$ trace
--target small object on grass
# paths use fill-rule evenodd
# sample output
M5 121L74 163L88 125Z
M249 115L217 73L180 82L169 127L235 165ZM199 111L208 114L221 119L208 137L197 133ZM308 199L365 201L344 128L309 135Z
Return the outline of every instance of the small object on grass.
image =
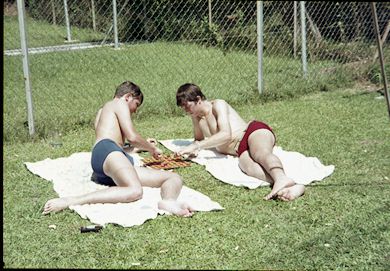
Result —
M54 148L58 148L62 146L63 144L61 138L61 133L57 131L53 131L55 132L51 132L51 138L50 145Z
M60 142L56 142L52 141L54 142L50 142L50 145L55 148L61 147L62 145L62 143Z
M88 226L84 226L80 228L81 233L90 232L98 232L104 227L100 225L90 225Z
M52 225L47 226L51 229L56 229L56 225L52 224Z

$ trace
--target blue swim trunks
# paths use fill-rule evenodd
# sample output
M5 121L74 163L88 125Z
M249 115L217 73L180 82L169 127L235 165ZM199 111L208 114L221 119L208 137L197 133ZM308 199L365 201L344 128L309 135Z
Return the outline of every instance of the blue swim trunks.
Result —
M97 143L94 147L92 151L91 163L93 171L92 175L91 180L99 184L111 186L116 186L115 182L108 176L104 173L103 168L103 164L107 157L111 152L118 151L123 153L134 166L134 159L129 155L111 139L103 139Z

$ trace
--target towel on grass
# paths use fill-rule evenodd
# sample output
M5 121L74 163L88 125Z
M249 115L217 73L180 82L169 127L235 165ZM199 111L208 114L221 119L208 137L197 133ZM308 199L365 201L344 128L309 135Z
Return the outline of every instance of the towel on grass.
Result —
M92 172L91 163L91 152L79 152L67 157L55 159L46 159L35 163L26 162L25 164L28 170L44 179L53 182L53 188L60 197L75 196L107 188L107 186L97 184L90 180ZM143 198L137 201L129 203L119 203L113 204L109 203L101 204L90 204L70 206L70 209L75 210L83 219L88 219L93 223L101 225L105 225L109 223L117 224L126 227L143 224L147 220L156 218L158 214L169 214L168 212L158 209L158 201L161 200L160 192L160 188L143 187ZM205 195L188 187L184 185L177 201L185 201L197 211L202 211L223 210L219 203L213 201ZM132 154L136 165L142 165L141 157L137 154Z
M244 186L251 189L254 189L260 186L267 186L269 183L244 174L238 166L238 157L218 153L215 149L210 149L208 150L201 150L196 158L191 159L192 161L205 166L206 170L219 180L226 183L237 186ZM285 151L280 146L275 146L273 152L281 161L286 175L294 180L296 183L306 185L311 183L320 181L332 174L335 168L334 165L324 166L317 157L307 157L299 152ZM173 152L179 151L182 147L192 143L194 139L177 139L173 140L159 140L160 143Z

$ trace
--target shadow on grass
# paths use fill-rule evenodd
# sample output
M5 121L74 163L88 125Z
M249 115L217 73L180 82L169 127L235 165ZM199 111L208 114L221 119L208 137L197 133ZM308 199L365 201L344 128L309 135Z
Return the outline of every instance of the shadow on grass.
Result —
M323 188L332 187L339 187L346 186L344 187L365 186L374 186L372 187L381 186L390 186L390 181L386 182L382 182L372 183L347 183L329 184L310 184L305 186L320 188L323 187Z

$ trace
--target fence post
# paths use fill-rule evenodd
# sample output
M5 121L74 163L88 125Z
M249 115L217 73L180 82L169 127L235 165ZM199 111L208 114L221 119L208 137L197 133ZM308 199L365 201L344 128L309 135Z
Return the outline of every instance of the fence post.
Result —
M376 32L378 50L381 68L382 77L384 86L384 91L387 103L388 110L389 116L390 118L390 105L389 96L387 88L387 82L385 70L383 53L382 49L382 45L381 41L379 28L375 2L371 2L371 7L374 24L374 25Z
M64 0L64 8L65 16L67 31L67 42L72 42L71 36L70 25L69 19L68 12L67 0Z
M306 46L306 26L305 7L305 3L304 1L300 1L300 6L301 24L301 30L302 44L301 48L302 52L302 62L303 72L304 78L307 78L307 65Z
M25 7L24 0L17 0L18 18L19 24L19 28L21 44L21 50L23 58L23 69L25 85L26 96L27 104L27 111L29 132L30 136L34 135L35 131L33 113L33 108L32 97L31 86L29 66L28 53L28 47L26 38L25 19Z
M91 0L91 6L92 18L93 30L96 31L96 20L95 11L95 7L94 0Z
M258 66L258 79L257 81L259 94L262 94L263 90L263 1L256 1L257 7L257 46Z
M213 0L208 0L208 4L209 20L209 27L211 30L212 20L212 8L211 1Z
M293 53L295 59L297 55L297 38L298 30L297 13L297 1L294 1L294 26L293 43Z
M55 5L53 1L55 0L51 0L52 14L53 21L53 25L56 25L56 18Z
M118 38L117 21L117 11L116 0L113 0L113 16L114 32L115 48L116 49L120 48L119 47L118 42Z

